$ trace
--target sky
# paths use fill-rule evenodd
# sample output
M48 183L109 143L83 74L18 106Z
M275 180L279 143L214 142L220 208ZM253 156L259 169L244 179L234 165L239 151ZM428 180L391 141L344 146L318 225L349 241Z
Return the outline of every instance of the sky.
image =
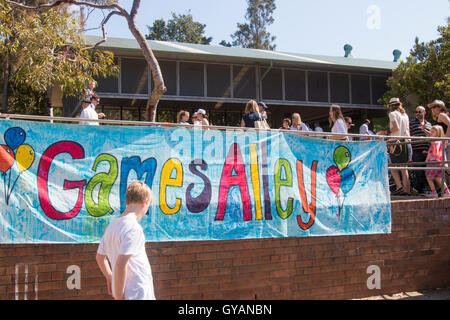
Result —
M344 45L349 44L353 47L352 56L358 58L393 61L392 53L396 48L402 52L402 59L406 58L413 46L416 36L422 41L429 41L438 38L437 26L445 25L450 12L450 0L314 0L275 0L277 8L274 13L275 22L267 29L275 37L276 51L283 52L338 56L344 56ZM194 20L206 25L205 36L213 38L212 45L218 45L221 40L231 41L230 35L235 32L237 23L244 23L247 6L246 0L142 0L137 22L139 27L144 34L148 33L147 25L152 25L154 20L162 18L166 20L171 19L171 13L183 14L192 13ZM115 15L107 24L108 37L132 38L124 18ZM93 12L88 19L88 28L97 27L104 15L100 12ZM131 8L132 0L120 0L120 4L127 9ZM87 34L101 36L101 30L90 30Z

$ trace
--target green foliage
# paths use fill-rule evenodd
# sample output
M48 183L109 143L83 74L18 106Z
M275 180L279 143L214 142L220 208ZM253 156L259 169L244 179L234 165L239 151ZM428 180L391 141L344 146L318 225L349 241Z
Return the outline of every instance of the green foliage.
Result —
M273 13L276 9L275 0L247 0L248 6L246 16L247 23L237 23L237 31L230 36L233 40L232 45L247 48L270 50L275 50L276 46L273 42L275 41L276 37L271 35L266 29L274 22ZM230 46L230 44L222 40L221 45Z
M386 105L391 97L399 97L407 108L412 110L418 105L426 105L436 99L444 100L447 103L450 99L450 20L448 18L447 25L438 27L440 37L427 43L421 42L416 37L414 46L406 60L400 62L398 66L393 72L393 76L388 79L387 83L389 90L379 102Z
M0 71L3 76L4 62L7 56L9 60L9 83L10 91L9 100L11 109L20 113L24 112L37 113L46 106L46 92L51 87L58 87L67 96L81 96L86 88L86 84L95 78L112 76L118 74L118 67L114 63L113 53L88 48L79 29L78 21L71 16L64 7L38 10L26 10L16 7L12 7L4 1L0 0L0 60ZM25 108L25 101L34 105ZM26 98L26 92L29 92L30 97Z
M212 40L212 37L205 38L204 34L206 25L195 21L191 13L177 15L176 13L172 13L172 18L166 22L162 19L155 20L152 26L147 26L149 33L146 38L150 40L173 41L185 43L210 44Z

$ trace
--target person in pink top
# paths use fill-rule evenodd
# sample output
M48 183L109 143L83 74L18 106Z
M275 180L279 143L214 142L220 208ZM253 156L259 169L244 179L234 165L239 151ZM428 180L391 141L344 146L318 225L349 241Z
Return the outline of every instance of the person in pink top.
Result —
M444 188L444 197L450 197L450 192L445 182L446 181L442 181L442 169L440 164L427 164L427 167L439 167L439 169L426 171L426 177L429 185L432 192L430 197L437 198L438 194L436 190L435 181L438 187ZM443 160L443 150L442 141L433 141L428 152L428 155L425 162L439 162ZM430 133L431 137L445 137L443 128L438 125L434 125L431 129ZM445 166L448 167L447 163Z

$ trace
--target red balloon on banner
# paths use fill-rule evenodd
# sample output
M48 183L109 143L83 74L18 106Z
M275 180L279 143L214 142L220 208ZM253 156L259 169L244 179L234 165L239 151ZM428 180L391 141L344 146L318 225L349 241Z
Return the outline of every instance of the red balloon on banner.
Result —
M0 145L0 172L4 173L11 168L15 160L15 157L14 152L11 148L6 145Z
M326 173L326 176L327 182L331 190L337 195L338 195L341 184L341 174L340 170L336 167L334 166L330 166L332 167L329 167Z

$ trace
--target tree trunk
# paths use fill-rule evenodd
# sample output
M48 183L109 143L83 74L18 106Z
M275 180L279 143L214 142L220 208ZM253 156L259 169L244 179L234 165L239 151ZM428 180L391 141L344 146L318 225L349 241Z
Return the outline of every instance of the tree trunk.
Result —
M8 113L8 97L9 77L9 56L7 53L5 58L4 65L3 84L2 101L3 109L3 113Z
M129 28L131 32L137 41L143 51L145 59L150 67L152 74L154 85L154 87L149 98L147 102L146 111L146 121L151 122L156 122L156 117L158 104L161 97L167 90L165 86L164 81L161 70L159 64L152 51L145 37L142 33L138 28L135 19L131 16L127 18Z

